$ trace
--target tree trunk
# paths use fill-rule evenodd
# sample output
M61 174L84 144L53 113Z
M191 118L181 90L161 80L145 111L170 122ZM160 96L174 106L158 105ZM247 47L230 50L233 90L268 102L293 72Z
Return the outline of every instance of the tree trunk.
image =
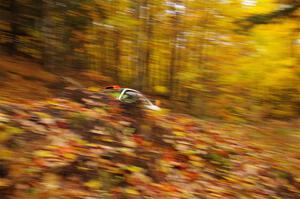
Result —
M145 28L147 44L145 51L145 64L144 62L145 71L143 84L146 90L149 90L150 85L149 80L150 79L149 76L150 75L149 73L151 54L151 42L153 34L153 17L151 13L151 9L149 8L148 8ZM148 4L148 0L146 0L145 3L146 6L150 6Z
M114 75L114 79L116 83L119 83L120 78L119 75L119 70L121 66L120 65L121 58L120 55L121 57L120 48L120 40L121 42L120 34L119 30L115 30L115 38L114 42L115 42L114 46L115 50L115 66L114 71L115 71Z
M174 29L173 34L173 38L172 45L170 62L169 69L169 97L171 100L174 96L175 88L175 77L177 70L177 52L178 38L178 34L177 25L179 22L179 13L174 9L175 15L173 16L173 20L172 24Z
M17 1L15 0L11 0L10 2L10 6L11 22L11 34L12 40L9 46L9 50L11 54L16 54L17 50L17 36L18 32L17 27L18 12L17 7Z

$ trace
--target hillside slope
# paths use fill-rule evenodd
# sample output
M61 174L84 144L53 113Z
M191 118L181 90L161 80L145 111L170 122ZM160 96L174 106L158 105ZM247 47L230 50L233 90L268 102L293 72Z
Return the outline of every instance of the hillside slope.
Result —
M74 84L73 82L81 84L87 87L92 86L100 86L105 85L112 81L111 79L98 73L94 71L83 70L81 71L69 69L67 70L63 68L59 69L59 73L53 73L50 71L43 68L40 64L36 63L31 60L20 57L11 57L2 55L0 58L0 99L4 99L10 101L24 101L34 99L44 99L50 97L56 96L58 93L63 92L63 87Z
M205 122L185 115L163 112L150 112L134 107L129 108L100 93L84 90L66 90L63 98L53 98L46 101L32 101L25 104L4 102L0 105L0 152L1 156L0 167L0 194L3 199L22 198L38 199L43 198L75 198L79 199L114 198L152 198L157 199L228 198L300 198L300 175L295 171L300 162L300 158L297 152L283 159L275 159L276 150L266 150L244 137L234 137L217 130L212 123ZM290 162L289 167L281 163Z

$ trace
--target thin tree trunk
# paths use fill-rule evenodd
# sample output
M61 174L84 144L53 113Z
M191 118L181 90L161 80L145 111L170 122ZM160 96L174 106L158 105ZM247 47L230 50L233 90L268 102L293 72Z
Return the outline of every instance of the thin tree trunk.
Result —
M210 3L208 1L203 8L203 12L205 13L204 18L202 21L199 21L199 26L202 26L202 34L203 34L200 39L198 47L198 62L200 69L200 73L203 75L200 75L199 80L198 80L200 84L204 85L206 79L205 75L206 65L205 61L206 55L205 56L206 50L208 29L208 25L209 15L207 9L209 9L209 7ZM206 97L204 91L197 91L198 95L195 97L199 100L196 102L200 104L199 109L199 111L201 115L205 115L206 111ZM204 23L202 22L203 20L204 22Z
M147 16L146 30L147 43L145 55L145 61L144 65L145 69L144 80L143 84L145 88L145 89L149 90L150 86L149 79L150 81L149 73L151 54L151 42L153 34L153 17L151 13L151 9L149 8L148 7ZM146 5L149 6L148 3L148 1L146 0Z
M18 12L17 7L17 1L15 0L11 0L9 9L10 7L11 26L11 30L12 40L9 47L9 50L11 54L15 54L17 51L17 36L18 32L17 27Z
M169 87L170 91L169 98L171 99L174 97L175 85L174 86L175 81L175 77L177 70L177 54L178 34L177 25L179 22L179 14L175 9L175 17L174 15L172 24L174 29L173 36L173 38L171 54L169 69Z
M120 34L119 30L115 30L115 41L114 39L115 43L114 47L115 49L115 67L114 72L115 70L114 78L115 82L119 83L120 78L119 75L120 63L121 59L120 55L121 57L120 48L120 40L121 42Z
M142 43L142 31L141 26L137 26L136 31L136 36L134 44L134 54L135 52L134 59L134 67L136 76L135 79L134 77L135 81L133 84L133 86L140 90L144 89L143 88L143 81L144 75L142 59L142 48L143 50ZM135 17L137 21L140 21L141 19L141 6L139 0L136 0L134 1L135 5Z
M101 72L105 74L105 71L107 67L106 54L106 47L105 43L106 44L105 40L106 36L106 31L104 30L105 31L101 31L101 36L103 37L100 37L100 44L102 48L101 59L101 69L100 67Z
M52 6L50 1L46 0L41 2L43 11L42 14L43 17L42 18L41 31L43 36L42 51L42 58L44 67L47 69L53 70L54 62L53 57L53 53L55 49L53 49L51 44L52 42L50 38L51 38L54 33L53 32L53 27L51 17L51 8Z

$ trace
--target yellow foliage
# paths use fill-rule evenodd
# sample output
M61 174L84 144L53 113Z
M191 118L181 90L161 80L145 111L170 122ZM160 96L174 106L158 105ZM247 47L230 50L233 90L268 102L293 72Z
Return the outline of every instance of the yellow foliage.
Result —
M1 159L5 159L3 160L15 158L14 156L14 152L13 151L6 149L8 148L2 147L0 145L0 155Z
M165 94L169 91L168 90L165 86L155 86L154 89L156 93Z

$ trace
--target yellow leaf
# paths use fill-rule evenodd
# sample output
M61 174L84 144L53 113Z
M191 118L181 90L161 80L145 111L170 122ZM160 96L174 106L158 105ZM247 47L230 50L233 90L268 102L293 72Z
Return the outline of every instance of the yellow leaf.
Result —
M51 116L45 113L39 112L32 112L35 114L39 117L42 118L51 118ZM48 101L49 104L54 105L59 104L57 102L53 101Z
M0 133L0 143L2 143L10 139L10 135L4 132L5 133Z
M87 182L84 184L84 185L91 189L100 189L102 187L102 183L98 180L91 180Z
M5 132L11 135L20 134L24 131L23 130L18 128L9 126L9 127L6 128Z
M90 87L86 90L93 92L99 92L101 89L98 87Z
M7 179L1 179L0 177L0 187L6 187L11 185L11 181Z
M44 150L41 150L34 152L35 155L39 157L55 157L55 155L49 151Z
M186 133L179 131L175 131L174 134L179 137L182 137L186 135Z
M201 162L195 161L191 161L191 164L196 167L202 167L205 165Z
M137 146L136 143L130 140L124 140L123 143L125 146L135 148Z
M67 153L63 154L64 157L69 159L74 160L76 157L76 155L72 153Z
M126 193L134 195L139 195L139 192L136 190L132 188L126 188L125 191Z
M142 168L134 166L128 166L127 169L128 170L132 172L141 172L142 170Z

